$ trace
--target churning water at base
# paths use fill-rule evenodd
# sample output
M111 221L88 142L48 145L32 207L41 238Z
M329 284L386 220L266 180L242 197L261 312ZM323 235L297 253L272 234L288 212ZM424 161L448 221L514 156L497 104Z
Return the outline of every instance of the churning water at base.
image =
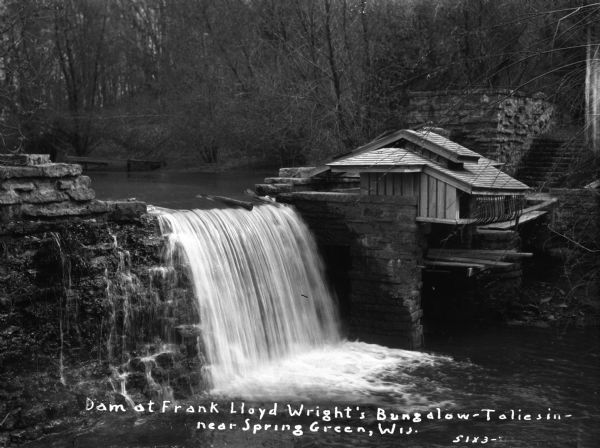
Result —
M161 231L167 238L167 262L175 269L186 269L193 285L202 341L201 347L205 355L212 395L258 399L308 399L351 400L359 402L385 401L414 406L435 404L443 389L436 384L416 383L412 373L415 369L448 361L444 357L356 342L343 341L340 336L335 302L327 286L323 267L317 252L316 245L307 227L291 207L275 204L258 206L251 211L243 209L223 209L180 211L158 210ZM399 376L407 381L398 381Z

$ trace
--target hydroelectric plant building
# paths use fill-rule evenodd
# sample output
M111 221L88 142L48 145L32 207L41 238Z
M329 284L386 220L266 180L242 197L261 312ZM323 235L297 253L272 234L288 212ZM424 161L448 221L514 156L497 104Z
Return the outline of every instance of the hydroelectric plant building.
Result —
M418 200L417 221L448 224L480 224L517 219L522 211L528 186L499 170L500 164L462 146L428 129L418 131L401 130L383 138L375 147L357 151L348 157L326 164L334 172L360 172L360 194L386 196L416 196Z

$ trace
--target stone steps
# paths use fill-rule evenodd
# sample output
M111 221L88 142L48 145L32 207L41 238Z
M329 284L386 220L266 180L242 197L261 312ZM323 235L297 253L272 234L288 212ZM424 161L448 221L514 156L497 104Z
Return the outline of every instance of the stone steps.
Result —
M561 181L567 174L581 152L582 142L578 141L569 140L561 136L553 137L543 136L535 139L532 144L527 154L521 162L517 170L515 177L533 188L540 187L547 187L559 185Z

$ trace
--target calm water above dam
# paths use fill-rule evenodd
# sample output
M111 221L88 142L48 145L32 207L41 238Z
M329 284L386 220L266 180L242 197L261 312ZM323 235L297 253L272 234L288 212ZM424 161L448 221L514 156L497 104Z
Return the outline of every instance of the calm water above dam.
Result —
M249 188L253 190L254 184L262 182L265 177L278 175L276 170L262 170L220 173L199 173L168 171L160 171L144 172L97 172L93 171L85 173L92 178L92 185L98 199L115 199L134 198L154 205L171 208L191 208L202 207L203 201L195 196L202 194L221 195L244 200L244 191Z
M90 412L88 423L27 446L122 447L310 447L329 446L436 447L494 445L505 447L600 447L600 397L598 387L600 372L599 332L511 327L460 329L427 335L423 351L408 351L340 339L332 329L332 318L320 270L310 253L313 244L295 215L284 207L260 206L258 211L188 212L165 215L162 231L172 234L192 268L200 312L211 318L200 318L206 344L215 346L209 357L220 377L228 381L213 381L210 393L179 400L180 410L139 414ZM264 175L211 175L210 184L198 174L181 177L151 173L143 180L113 172L103 179L93 174L93 183L99 198L133 197L170 208L193 208L196 193L233 195L261 180ZM279 293L287 300L296 293L293 286L302 287L302 297L316 293L322 302L289 304L282 308L274 300ZM320 325L302 323L302 317L313 312ZM302 404L309 406L313 412L289 415ZM188 406L205 406L207 412L184 413ZM252 355L240 364L235 351ZM393 421L394 415L406 414L406 420ZM246 262L258 258L263 260L252 267ZM227 293L228 285L243 290ZM207 248L201 244L207 237L212 241ZM200 421L208 429L197 429ZM238 347L251 340L250 347Z

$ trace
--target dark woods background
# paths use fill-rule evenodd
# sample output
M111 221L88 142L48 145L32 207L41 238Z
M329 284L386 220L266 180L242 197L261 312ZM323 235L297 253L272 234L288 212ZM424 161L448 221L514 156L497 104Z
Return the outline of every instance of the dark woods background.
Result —
M1 151L38 151L115 157L132 156L163 157L175 163L217 163L223 166L258 164L299 164L317 161L366 141L384 131L401 127L407 91L481 87L508 88L529 92L543 91L576 124L583 124L586 44L598 40L599 3L570 0L233 0L0 0L0 114Z

